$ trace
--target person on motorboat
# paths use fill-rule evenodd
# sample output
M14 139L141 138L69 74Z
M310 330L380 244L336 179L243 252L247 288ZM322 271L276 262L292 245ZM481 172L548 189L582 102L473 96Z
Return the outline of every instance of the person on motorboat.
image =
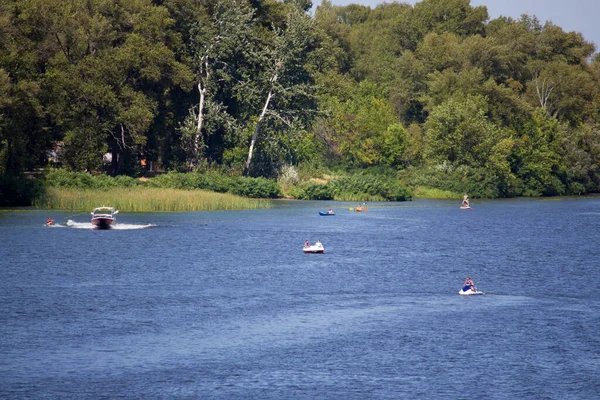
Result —
M470 277L471 276L467 276L465 281L463 285L464 287L469 286L472 291L474 292L476 291L474 282L473 281Z
M52 225L54 222L54 220L50 217L48 217L46 223L47 226Z
M310 244L308 240L306 240L304 244L304 246L305 248L310 247Z
M469 207L469 202L468 195L466 194L464 194L462 204L463 207Z
M318 247L323 247L323 246L320 240L317 240L316 244L314 245Z

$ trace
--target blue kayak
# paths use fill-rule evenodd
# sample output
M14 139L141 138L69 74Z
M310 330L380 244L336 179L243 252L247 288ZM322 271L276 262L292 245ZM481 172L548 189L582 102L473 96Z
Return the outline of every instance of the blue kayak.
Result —
M325 212L319 211L319 215L324 216L333 216L336 214L331 214L327 212Z

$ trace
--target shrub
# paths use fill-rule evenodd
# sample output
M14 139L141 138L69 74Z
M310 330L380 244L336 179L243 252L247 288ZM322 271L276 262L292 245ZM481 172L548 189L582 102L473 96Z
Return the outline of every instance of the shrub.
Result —
M294 166L290 165L284 165L281 169L279 173L278 182L282 187L286 189L295 185L299 183L299 175Z
M334 200L334 194L333 187L328 184L321 184L314 182L310 181L308 182L304 182L296 186L295 197L299 199L306 200Z
M0 207L10 207L31 206L35 199L43 196L45 189L43 183L38 179L32 179L25 176L21 176L17 177L1 175L0 178Z
M344 197L354 194L355 195L366 194L369 198L363 200L369 200L373 201L373 197L380 197L387 201L401 201L412 200L412 195L411 191L397 180L391 177L384 175L378 175L366 173L360 173L345 177L341 177L331 182L334 188L334 192L338 195L344 194ZM361 199L352 199L356 201Z
M229 191L230 193L245 197L254 198L276 198L281 197L281 190L278 184L271 180L264 178L256 178L238 177Z
M54 187L68 188L89 189L105 189L121 187L133 187L141 184L141 182L134 178L126 176L118 176L114 178L107 175L93 175L85 173L68 171L66 170L59 169L50 171L45 174L45 181L47 186Z

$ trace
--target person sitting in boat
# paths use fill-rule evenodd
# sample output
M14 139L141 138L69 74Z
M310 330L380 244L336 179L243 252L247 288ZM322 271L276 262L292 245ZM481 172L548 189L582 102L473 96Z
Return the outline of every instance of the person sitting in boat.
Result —
M318 247L323 247L323 246L320 240L317 240L316 244L314 245Z
M463 285L464 287L469 286L472 291L474 292L476 291L474 282L473 281L470 277L471 276L467 276L465 281Z
M466 194L464 194L462 204L463 207L469 207L469 202L468 195Z
M330 208L328 211L329 214L334 214L334 211Z
M304 244L304 246L305 248L310 247L310 244L308 240L306 240Z

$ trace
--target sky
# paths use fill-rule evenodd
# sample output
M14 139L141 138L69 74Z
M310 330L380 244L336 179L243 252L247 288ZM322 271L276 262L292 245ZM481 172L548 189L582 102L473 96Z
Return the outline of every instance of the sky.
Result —
M563 30L568 32L573 31L581 33L586 41L596 43L596 52L600 51L600 24L598 20L600 13L600 0L471 0L470 3L472 7L483 5L487 7L490 19L495 19L502 16L518 18L523 14L536 15L542 24L547 21L551 21L555 25L560 26ZM363 4L372 8L384 2L384 0L331 0L333 5ZM399 0L403 3L415 4L419 0ZM313 0L314 5L320 5L321 0ZM387 0L388 4L393 0Z

